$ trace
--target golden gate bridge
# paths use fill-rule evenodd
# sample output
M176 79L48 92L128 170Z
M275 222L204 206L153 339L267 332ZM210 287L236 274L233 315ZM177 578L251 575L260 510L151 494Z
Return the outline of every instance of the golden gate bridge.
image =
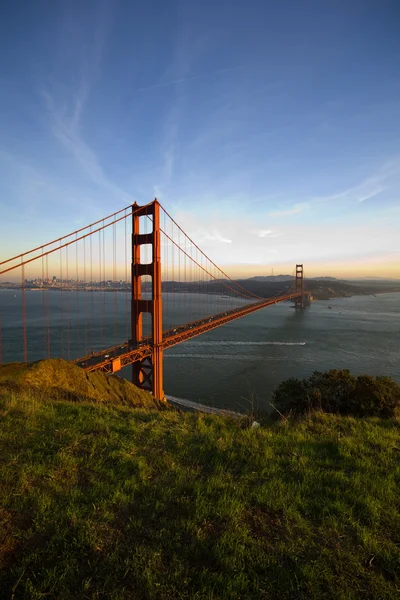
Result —
M0 360L15 361L19 356L25 363L30 358L64 358L89 371L99 370L112 374L132 364L132 380L138 387L151 391L155 398L163 400L163 354L165 350L199 335L274 304L292 300L296 309L309 305L310 295L304 289L303 265L297 263L292 282L271 297L265 298L251 292L238 281L233 280L207 256L156 200L143 206L131 205L69 234L0 262L0 286L13 288L18 294L13 294L15 303L0 304Z

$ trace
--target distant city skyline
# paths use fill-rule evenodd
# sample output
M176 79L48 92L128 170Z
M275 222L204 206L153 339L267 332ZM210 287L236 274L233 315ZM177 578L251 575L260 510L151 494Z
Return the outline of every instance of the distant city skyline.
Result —
M93 277L93 280L80 278L78 280L73 277L68 278L53 275L48 278L50 284L55 277L57 282L64 281L77 282L81 284L89 285L107 282L113 282L130 285L130 278L124 279L124 271L121 267L116 273L120 272L121 276L113 279L111 269L109 274L106 272L104 279ZM358 270L354 267L354 275L350 268L348 272L342 269L342 274L335 279L391 279L400 281L400 277L392 276L388 269L387 274L367 275L360 267ZM244 279L258 276L263 277L271 276L271 271L262 271L253 266L255 273L247 271L243 275L240 271L236 274L233 272L226 273L233 279ZM176 269L174 274L171 267L167 274L164 270L162 277L162 281L180 281L180 276L182 281L198 281L195 276L192 279L188 273L183 280L184 275ZM0 286L6 282L9 282L17 284L21 284L21 272L18 268L17 270L2 276L0 279ZM314 278L335 277L324 272L304 268L305 278ZM294 265L289 264L279 269L274 269L274 277L278 277L284 275L293 276ZM43 279L37 270L33 269L29 277L25 277L25 281L38 283ZM143 282L148 283L151 279L148 277L143 277ZM207 279L206 274L203 281L212 280L212 278ZM47 281L45 276L43 281Z
M295 263L304 263L306 276L364 277L370 276L400 278L400 119L399 36L400 4L395 0L338 2L290 1L283 4L254 0L247 3L173 0L139 4L127 0L47 1L19 6L12 2L3 9L0 27L1 92L0 97L0 261L77 229L135 201L142 205L156 198L206 254L234 278L292 272Z

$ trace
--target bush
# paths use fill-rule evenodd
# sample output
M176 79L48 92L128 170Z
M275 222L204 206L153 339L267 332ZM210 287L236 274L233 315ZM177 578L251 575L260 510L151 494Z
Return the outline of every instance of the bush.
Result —
M357 416L368 416L393 417L397 408L400 407L400 385L388 377L377 377L362 375L357 377L352 375L348 370L331 370L324 373L315 371L308 379L301 379L291 378L281 383L274 393L273 400L281 411L302 415L316 411Z
M355 391L351 399L352 403L351 409L351 413L361 416L375 416L390 417L394 415L396 408L400 406L400 386L389 377L375 377L363 375L358 377Z

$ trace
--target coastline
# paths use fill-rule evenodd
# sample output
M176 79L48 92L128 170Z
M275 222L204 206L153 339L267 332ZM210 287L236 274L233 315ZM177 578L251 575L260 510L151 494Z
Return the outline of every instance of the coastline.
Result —
M381 291L377 291L373 293L368 292L368 293L341 294L339 294L332 296L328 297L320 298L314 296L312 303L318 301L328 301L337 299L357 297L375 297L379 295L390 294L400 294L400 288L399 290Z
M245 415L228 409L222 409L206 405L185 399L176 397L175 396L165 395L166 400L175 406L180 407L184 407L188 409L202 412L210 414L215 414L235 418L241 418Z

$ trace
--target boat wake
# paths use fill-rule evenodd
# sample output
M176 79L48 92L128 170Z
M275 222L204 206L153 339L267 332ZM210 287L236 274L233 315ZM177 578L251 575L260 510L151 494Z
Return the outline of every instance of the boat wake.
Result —
M283 361L287 361L287 357L269 357L258 355L244 356L237 354L212 354L206 353L202 354L188 353L182 353L170 354L169 355L167 351L164 355L164 359L174 358L197 359L227 360L254 361L271 361L276 362Z
M275 345L278 346L302 346L306 345L306 342L292 342L270 341L219 341L209 341L187 342L185 344L186 347L191 346L252 346L250 345L259 346Z

